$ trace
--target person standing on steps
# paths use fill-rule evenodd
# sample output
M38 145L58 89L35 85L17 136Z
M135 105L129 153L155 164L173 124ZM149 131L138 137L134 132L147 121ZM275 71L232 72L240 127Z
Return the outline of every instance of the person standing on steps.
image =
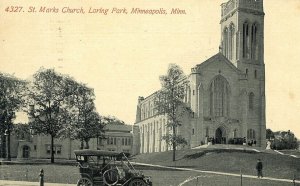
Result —
M258 159L257 162L256 166L257 174L258 178L262 178L263 176L262 172L263 166L263 165L260 159Z

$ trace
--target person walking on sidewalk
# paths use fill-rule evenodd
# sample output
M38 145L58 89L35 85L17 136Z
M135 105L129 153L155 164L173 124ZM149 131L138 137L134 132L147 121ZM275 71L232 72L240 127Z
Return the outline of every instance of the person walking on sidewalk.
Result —
M257 174L258 178L262 178L263 176L262 172L263 166L263 165L260 159L258 159L257 162L256 166Z

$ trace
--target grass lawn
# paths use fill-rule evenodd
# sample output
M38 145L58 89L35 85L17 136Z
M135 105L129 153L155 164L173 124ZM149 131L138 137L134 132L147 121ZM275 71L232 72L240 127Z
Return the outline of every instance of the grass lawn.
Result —
M263 162L264 167L263 170L264 176L278 178L293 179L294 174L299 181L300 177L300 159L294 158L289 156L285 156L278 154L265 153L263 152L246 151L227 149L200 149L194 150L178 150L176 156L177 160L174 162L171 161L172 153L171 151L167 152L146 154L136 156L133 161L144 163L148 163L161 165L182 167L198 169L199 170L204 170L224 172L235 173L239 174L241 169L243 174L256 175L256 170L255 168L257 159L260 158Z
M131 161L136 162L155 164L169 166L183 167L204 170L233 173L239 174L241 169L243 174L256 175L255 165L258 158L262 159L264 166L264 176L269 177L289 179L293 179L295 173L297 180L300 180L300 160L289 156L284 156L279 154L261 153L244 150L246 151L227 149L198 149L196 150L181 150L177 151L177 161L171 162L172 152L168 152L144 154L133 157ZM40 169L44 169L45 178L45 183L76 183L79 177L79 170L77 166L69 164L63 165L61 163L53 164L49 164L45 162L39 162L36 164L20 164L0 165L0 179L31 181L38 182ZM179 171L154 167L149 167L137 166L137 169L142 170L146 176L151 176L153 181L153 186L173 186L178 185L188 179L191 180L183 185L186 186L217 185L231 186L240 185L240 177L229 176L204 173L200 173L189 171ZM292 183L265 180L263 179L257 179L243 178L243 186L248 185L263 186L268 185L277 186L292 185Z
M78 169L76 166L66 165L49 165L20 165L17 164L13 165L0 165L0 179L1 179L32 181L38 182L39 169L44 168L45 178L45 183L49 182L54 183L76 183L79 177L78 173ZM163 169L153 169L148 167L147 169L142 170L145 175L152 177L153 183L154 186L176 186L188 179L199 177L184 184L183 186L219 185L230 186L240 185L240 178L236 177L217 175L198 173L187 171L175 171ZM271 181L258 179L251 179L243 178L243 186L249 185L250 186L268 186L266 185L279 186L290 185L290 183L278 182Z

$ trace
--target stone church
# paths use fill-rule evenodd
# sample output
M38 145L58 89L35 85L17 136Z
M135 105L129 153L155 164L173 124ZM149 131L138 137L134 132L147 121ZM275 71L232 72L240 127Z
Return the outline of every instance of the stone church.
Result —
M194 112L183 117L183 125L177 129L178 134L183 136L188 141L188 148L192 148L206 143L208 138L213 138L216 143L228 143L230 139L238 138L256 142L256 146L265 147L266 140L265 98L265 76L264 53L264 21L263 0L229 0L228 2L221 5L221 40L219 53L192 68L189 77L189 86L186 90L186 95L184 100ZM136 119L135 125L139 127L139 139L140 153L162 152L171 148L160 138L171 131L166 127L167 120L165 116L156 114L154 107L154 100L156 93L145 98L139 97L137 108Z

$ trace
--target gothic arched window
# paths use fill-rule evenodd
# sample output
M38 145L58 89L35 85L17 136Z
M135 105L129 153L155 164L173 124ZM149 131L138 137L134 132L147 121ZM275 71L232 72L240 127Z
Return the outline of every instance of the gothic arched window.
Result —
M258 30L257 25L255 22L252 26L251 33L251 58L257 60L258 60L258 45L257 36Z
M229 49L228 44L229 46L228 39L228 29L227 27L224 29L223 36L224 48L223 46L224 50L223 54L228 58L228 47Z
M254 94L252 91L249 95L249 108L251 111L254 107Z
M249 38L249 26L248 22L245 22L243 25L243 57L249 59L250 55L249 57L250 50L249 41L250 36Z
M144 118L144 111L142 107L141 112L141 120L145 119Z
M229 46L229 59L231 60L233 58L234 54L234 42L235 28L233 24L231 24L230 27L230 31Z
M185 87L185 91L184 102L187 103L188 103L189 97L189 86L187 86Z
M233 133L233 137L236 138L237 136L237 131L239 130L235 129L234 129Z
M147 118L146 117L146 108L144 104L143 107L143 112L142 110L143 114L143 119Z
M206 135L204 136L209 137L209 127L206 127L205 131L206 130L205 134L206 132Z
M188 100L187 100L189 105L190 103L191 105L191 90L189 86L187 90L188 90Z
M225 78L223 76L219 75L213 80L213 81L210 86L210 112L211 116L228 116L229 114L229 97L230 89L229 84Z
M255 130L251 129L250 128L247 132L247 139L255 139L256 138L255 134Z
M148 114L148 118L151 117L151 107L149 102L148 106L148 110L147 108L148 113L146 114Z

